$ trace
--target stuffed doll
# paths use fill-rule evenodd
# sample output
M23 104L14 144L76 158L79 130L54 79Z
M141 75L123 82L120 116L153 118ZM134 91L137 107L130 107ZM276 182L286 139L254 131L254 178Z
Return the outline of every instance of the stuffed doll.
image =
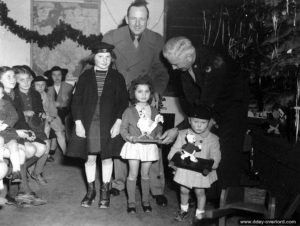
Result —
M190 158L190 161L194 162L198 162L198 161L194 154L201 151L201 143L197 146L195 145L196 139L195 135L191 134L188 133L186 137L187 143L182 146L182 150L181 159L183 160L188 157Z

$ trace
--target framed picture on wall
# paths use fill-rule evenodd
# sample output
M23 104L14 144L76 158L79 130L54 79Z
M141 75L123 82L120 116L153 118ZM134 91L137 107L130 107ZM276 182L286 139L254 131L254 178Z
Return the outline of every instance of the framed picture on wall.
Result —
M54 27L58 24L60 20L70 25L75 29L81 30L84 35L99 34L100 30L100 6L101 0L43 0L32 0L32 29L37 31L41 34L48 34L52 32ZM76 79L79 75L80 68L78 64L81 59L89 55L90 51L85 49L77 43L69 39L67 39L52 49L47 47L41 48L34 44L31 45L31 62L33 70L39 75L41 75L54 66L58 66L68 69L67 79L72 80Z

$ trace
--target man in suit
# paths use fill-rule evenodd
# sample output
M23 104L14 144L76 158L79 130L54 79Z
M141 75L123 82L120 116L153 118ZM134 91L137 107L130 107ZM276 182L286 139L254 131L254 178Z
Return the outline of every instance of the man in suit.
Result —
M133 80L142 75L149 75L153 81L155 94L153 98L157 101L160 95L162 95L167 85L169 78L167 71L161 60L161 51L164 43L161 35L147 29L147 24L149 16L149 10L145 1L135 1L128 7L126 19L127 25L123 27L110 31L103 36L103 41L115 46L114 52L116 56L115 67L124 77L128 88ZM152 165L150 172L150 179L151 193L156 199L157 204L163 206L167 206L167 198L163 195L164 191L164 174L161 155L160 160ZM121 190L124 190L128 172L126 163L120 159L115 159L114 163L115 179L112 185L112 195L118 195Z

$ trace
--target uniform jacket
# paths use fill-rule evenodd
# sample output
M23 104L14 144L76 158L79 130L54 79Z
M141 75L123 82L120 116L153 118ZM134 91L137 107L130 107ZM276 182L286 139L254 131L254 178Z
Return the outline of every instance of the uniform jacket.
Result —
M114 52L117 58L115 64L117 70L124 76L126 83L127 87L129 87L132 80L142 75L148 74L152 78L154 85L155 92L157 92L162 95L166 88L168 83L169 77L167 70L161 60L161 52L163 45L163 38L159 34L154 32L147 29L144 31L139 42L139 47L136 49L131 38L128 26L125 26L118 29L111 31L104 35L103 42L106 42L115 46Z
M57 96L57 102L59 103L59 107L68 107L70 103L72 95L73 86L63 81L61 84L59 92ZM48 88L48 92L47 92L49 96L50 96L52 100L55 100L55 92L54 86L52 86Z
M128 104L128 95L124 79L122 75L113 69L109 69L104 85L101 97L100 98L100 130L101 138L100 136L101 149L117 148L121 149L123 143L120 143L120 147L116 147L111 144L110 131L111 128L117 119L122 119L122 115ZM83 72L79 78L72 101L71 108L74 121L81 120L86 132L86 137L89 130L97 102L98 99L97 86L94 67ZM87 140L76 136L77 135L73 132L67 152L67 156L78 157L85 159L87 158L87 151L84 147Z

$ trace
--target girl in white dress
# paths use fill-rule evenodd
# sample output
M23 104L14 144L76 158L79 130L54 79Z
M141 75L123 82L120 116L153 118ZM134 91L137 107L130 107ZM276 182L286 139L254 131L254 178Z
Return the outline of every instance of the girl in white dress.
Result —
M120 132L123 138L126 142L123 147L120 154L123 159L127 159L129 164L129 173L126 184L128 195L128 207L127 209L128 213L136 213L135 193L136 187L136 181L138 174L139 166L141 161L141 179L142 201L142 205L144 212L151 212L152 210L149 200L150 185L149 178L149 170L153 161L157 161L159 158L158 148L156 144L152 143L151 144L139 143L139 139L145 139L150 141L161 136L162 129L159 123L163 121L162 117L154 107L150 106L153 91L150 79L148 76L144 76L133 81L130 90L131 94L132 106L128 107L123 114Z

